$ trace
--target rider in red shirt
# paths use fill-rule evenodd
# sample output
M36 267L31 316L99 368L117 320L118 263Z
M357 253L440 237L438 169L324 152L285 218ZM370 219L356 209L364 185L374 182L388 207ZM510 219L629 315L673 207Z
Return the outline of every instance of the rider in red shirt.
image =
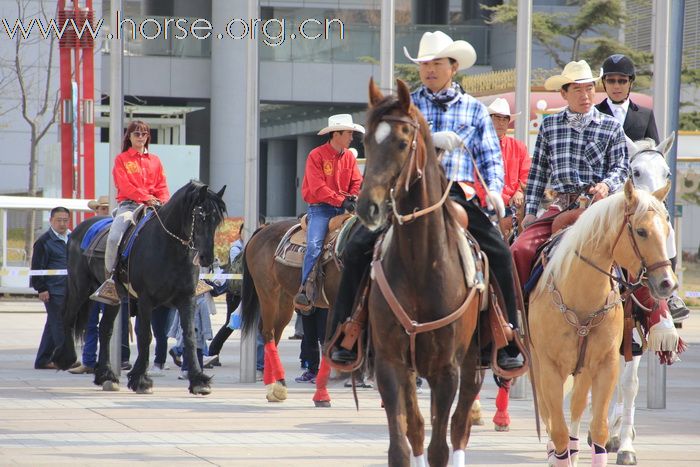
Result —
M307 216L307 246L303 262L301 287L294 300L295 307L302 311L308 311L313 303L306 294L304 285L323 249L323 242L328 230L328 223L331 218L347 211L354 212L356 203L356 197L359 192L362 178L357 166L355 154L349 150L354 131L364 133L364 128L360 125L353 123L351 115L347 114L330 116L328 126L319 131L319 135L331 134L328 142L312 150L308 155L302 187L302 197L309 205Z
M154 154L149 153L148 146L150 139L150 128L148 124L142 121L137 120L130 123L125 134L122 147L123 151L117 156L113 170L113 175L117 193L118 208L108 236L105 254L105 267L108 277L90 298L97 301L111 305L119 305L119 300L114 283L113 276L117 263L118 246L122 237L132 220L132 213L139 205L156 206L165 203L170 196L165 175L160 159Z

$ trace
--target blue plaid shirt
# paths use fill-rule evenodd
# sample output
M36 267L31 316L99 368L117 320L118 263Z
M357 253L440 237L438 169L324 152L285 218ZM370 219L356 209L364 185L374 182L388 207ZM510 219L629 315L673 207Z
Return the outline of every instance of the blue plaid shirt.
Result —
M546 186L549 181L552 189L558 193L578 193L587 186L602 182L608 185L610 193L618 191L628 177L629 160L623 128L616 119L604 114L593 108L593 116L591 122L580 132L572 128L568 123L568 110L545 117L539 131L528 177L526 192L526 214L536 214Z
M412 100L425 117L433 133L441 131L455 131L474 155L478 167L487 185L489 190L501 193L503 186L504 172L502 158L500 152L500 143L485 105L464 92L459 99L447 106L444 110L430 100L427 95L428 91L426 87L422 86L411 94ZM448 179L460 182L466 181L474 183L474 170L471 157L465 149L460 148L449 152L444 152L442 159L442 164Z

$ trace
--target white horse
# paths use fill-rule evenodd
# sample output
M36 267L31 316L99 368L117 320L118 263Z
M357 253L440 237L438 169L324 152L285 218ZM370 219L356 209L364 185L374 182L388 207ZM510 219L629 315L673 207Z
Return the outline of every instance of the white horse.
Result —
M617 388L617 399L609 422L610 430L610 439L606 448L610 452L617 452L617 465L636 465L637 461L633 441L635 434L634 425L635 401L639 386L638 371L641 355L633 357L632 361L625 363ZM665 186L671 174L665 156L672 147L675 135L673 133L658 145L650 139L634 142L628 138L627 143L630 160L630 174L635 187L653 192ZM662 316L661 320L650 329L649 351L667 350L676 349L678 344L678 334L670 316ZM667 242L667 249L670 259L676 255L675 234L671 225Z

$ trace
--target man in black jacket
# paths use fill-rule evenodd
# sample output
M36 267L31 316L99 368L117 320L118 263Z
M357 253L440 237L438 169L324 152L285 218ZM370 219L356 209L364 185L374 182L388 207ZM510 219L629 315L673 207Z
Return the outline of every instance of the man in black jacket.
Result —
M56 369L56 366L50 361L54 350L63 343L64 335L62 316L62 311L66 297L67 281L66 275L36 275L31 277L30 284L39 294L39 298L45 305L47 313L46 321L41 340L34 365L35 369ZM57 207L51 210L50 219L50 228L34 242L31 269L34 270L58 270L67 268L67 259L68 253L67 244L69 232L70 212L64 207Z
M630 58L621 54L615 54L607 58L603 63L602 83L608 97L595 107L601 112L613 116L622 124L625 134L635 142L646 138L652 138L658 145L659 139L654 116L652 109L639 106L629 99L629 95L636 76L636 72L634 64Z

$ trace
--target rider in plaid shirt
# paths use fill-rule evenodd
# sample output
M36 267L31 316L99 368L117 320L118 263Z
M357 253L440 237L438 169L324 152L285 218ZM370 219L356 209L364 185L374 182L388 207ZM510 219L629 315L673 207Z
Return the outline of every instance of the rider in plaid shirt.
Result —
M551 236L553 216L559 213L570 201L570 197L585 190L596 199L603 198L620 189L628 176L629 161L623 128L616 119L600 112L594 107L595 83L599 78L592 75L589 65L584 60L568 63L561 74L546 79L545 88L553 91L558 89L568 105L564 111L545 118L539 132L528 178L525 200L526 204L526 215L523 221L525 229L512 245L511 249L521 284L525 284L529 277L532 264L537 248ZM549 183L558 196L558 200L533 224L545 187Z

